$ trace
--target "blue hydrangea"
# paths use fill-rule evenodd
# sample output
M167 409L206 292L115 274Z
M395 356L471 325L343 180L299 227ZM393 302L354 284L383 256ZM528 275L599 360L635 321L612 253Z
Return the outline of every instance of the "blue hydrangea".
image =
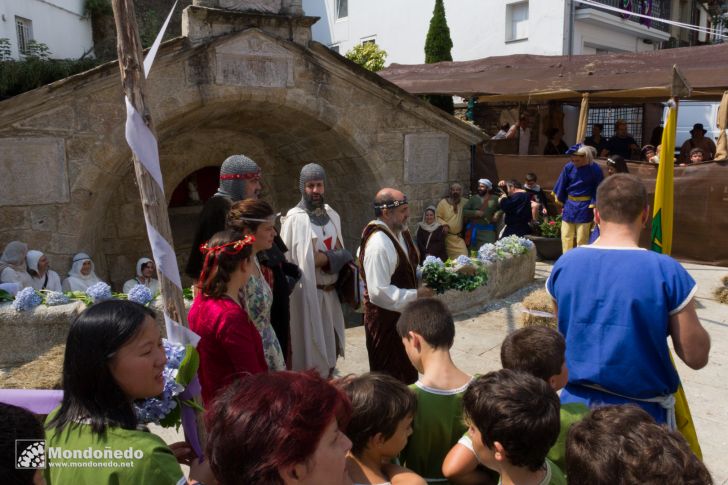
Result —
M42 303L42 297L31 287L25 287L16 294L15 299L12 304L13 308L18 312L30 310L36 307Z
M526 253L529 248L522 242L527 240L514 235L499 239L495 244L497 250L501 250L508 257Z
M102 301L109 300L113 298L110 286L103 282L98 282L91 286L86 289L86 293L91 299L95 304Z
M163 345L165 353L167 357L167 362L163 371L164 387L160 395L135 404L135 411L140 422L145 424L150 423L158 423L168 415L178 405L177 398L184 390L184 386L176 382L176 378L178 371L180 365L185 356L186 348L182 345L173 343L163 338Z
M486 243L479 249L478 254L478 258L481 262L486 263L493 263L503 258L499 255L495 245L491 243Z
M430 255L425 258L425 259L422 266L425 267L429 265L435 265L440 267L444 267L444 262L439 258L435 256Z
M144 305L148 303L153 299L153 295L150 289L144 285L140 284L136 284L128 293L128 300Z
M70 299L67 296L60 292L53 291L49 291L46 293L45 304L48 306L53 306L62 305L70 303Z
M456 258L455 263L458 265L462 266L473 265L472 261L469 257L464 255L461 255Z

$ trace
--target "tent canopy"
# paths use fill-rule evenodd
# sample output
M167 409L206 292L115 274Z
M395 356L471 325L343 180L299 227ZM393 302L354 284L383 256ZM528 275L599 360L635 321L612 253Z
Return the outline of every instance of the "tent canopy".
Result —
M393 64L378 74L410 93L420 95L447 94L465 97L477 96L480 102L511 101L544 101L551 100L576 101L587 91L592 100L646 100L663 101L671 95L673 65L677 65L692 88L690 99L719 99L728 86L728 44L670 49L639 53L561 56L513 55L492 57L471 61L413 65Z

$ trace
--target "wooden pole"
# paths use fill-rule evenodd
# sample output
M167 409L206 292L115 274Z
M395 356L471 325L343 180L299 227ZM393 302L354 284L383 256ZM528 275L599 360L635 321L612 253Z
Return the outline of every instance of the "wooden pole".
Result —
M717 147L714 159L717 160L724 160L728 159L728 137L726 131L728 128L728 90L724 92L718 113L718 120L719 136L717 142Z
M112 0L117 36L117 50L123 90L133 106L144 119L147 126L155 134L153 124L145 99L146 80L144 74L142 48L134 11L133 0ZM163 191L132 152L132 158L146 221L153 226L162 237L174 248L166 201ZM163 302L167 315L186 327L187 321L182 291L157 268Z
M589 93L583 93L581 102L578 125L576 139L576 143L579 144L583 143L586 136L589 102Z

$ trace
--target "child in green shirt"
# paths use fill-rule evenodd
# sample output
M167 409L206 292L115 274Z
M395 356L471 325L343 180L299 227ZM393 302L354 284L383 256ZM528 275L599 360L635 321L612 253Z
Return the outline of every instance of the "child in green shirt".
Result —
M397 323L397 330L403 342L407 354L411 362L421 375L420 379L410 386L417 396L418 404L413 423L413 433L400 457L401 463L429 480L443 481L441 466L446 454L466 430L462 417L462 396L473 378L456 367L449 353L454 341L455 329L451 313L440 300L432 298L417 299L405 307Z
M503 369L480 376L471 383L463 398L464 415L469 425L468 431L479 462L500 475L499 485L520 485L527 484L550 485L566 485L566 480L561 470L546 457L548 451L556 441L559 434L559 398L546 382L524 372Z
M547 382L555 392L566 386L568 379L568 370L565 363L565 341L562 335L555 330L549 328L534 326L517 330L506 337L501 347L501 362L504 369L523 371ZM478 463L470 437L465 435L452 449L448 454L443 465L443 469L446 477L462 479L476 472ZM581 403L561 404L560 413L560 432L556 442L549 451L547 457L563 471L565 466L565 445L567 433L571 425L583 418L590 410Z

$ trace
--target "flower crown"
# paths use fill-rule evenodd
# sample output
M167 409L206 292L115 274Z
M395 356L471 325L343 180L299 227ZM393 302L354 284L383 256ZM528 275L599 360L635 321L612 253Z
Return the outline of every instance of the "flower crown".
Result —
M201 245L199 249L203 254L216 253L223 250L232 254L238 254L245 246L252 245L255 241L255 237L252 235L247 235L242 239L226 243L218 246L210 246L209 241ZM233 250L224 250L229 247Z

